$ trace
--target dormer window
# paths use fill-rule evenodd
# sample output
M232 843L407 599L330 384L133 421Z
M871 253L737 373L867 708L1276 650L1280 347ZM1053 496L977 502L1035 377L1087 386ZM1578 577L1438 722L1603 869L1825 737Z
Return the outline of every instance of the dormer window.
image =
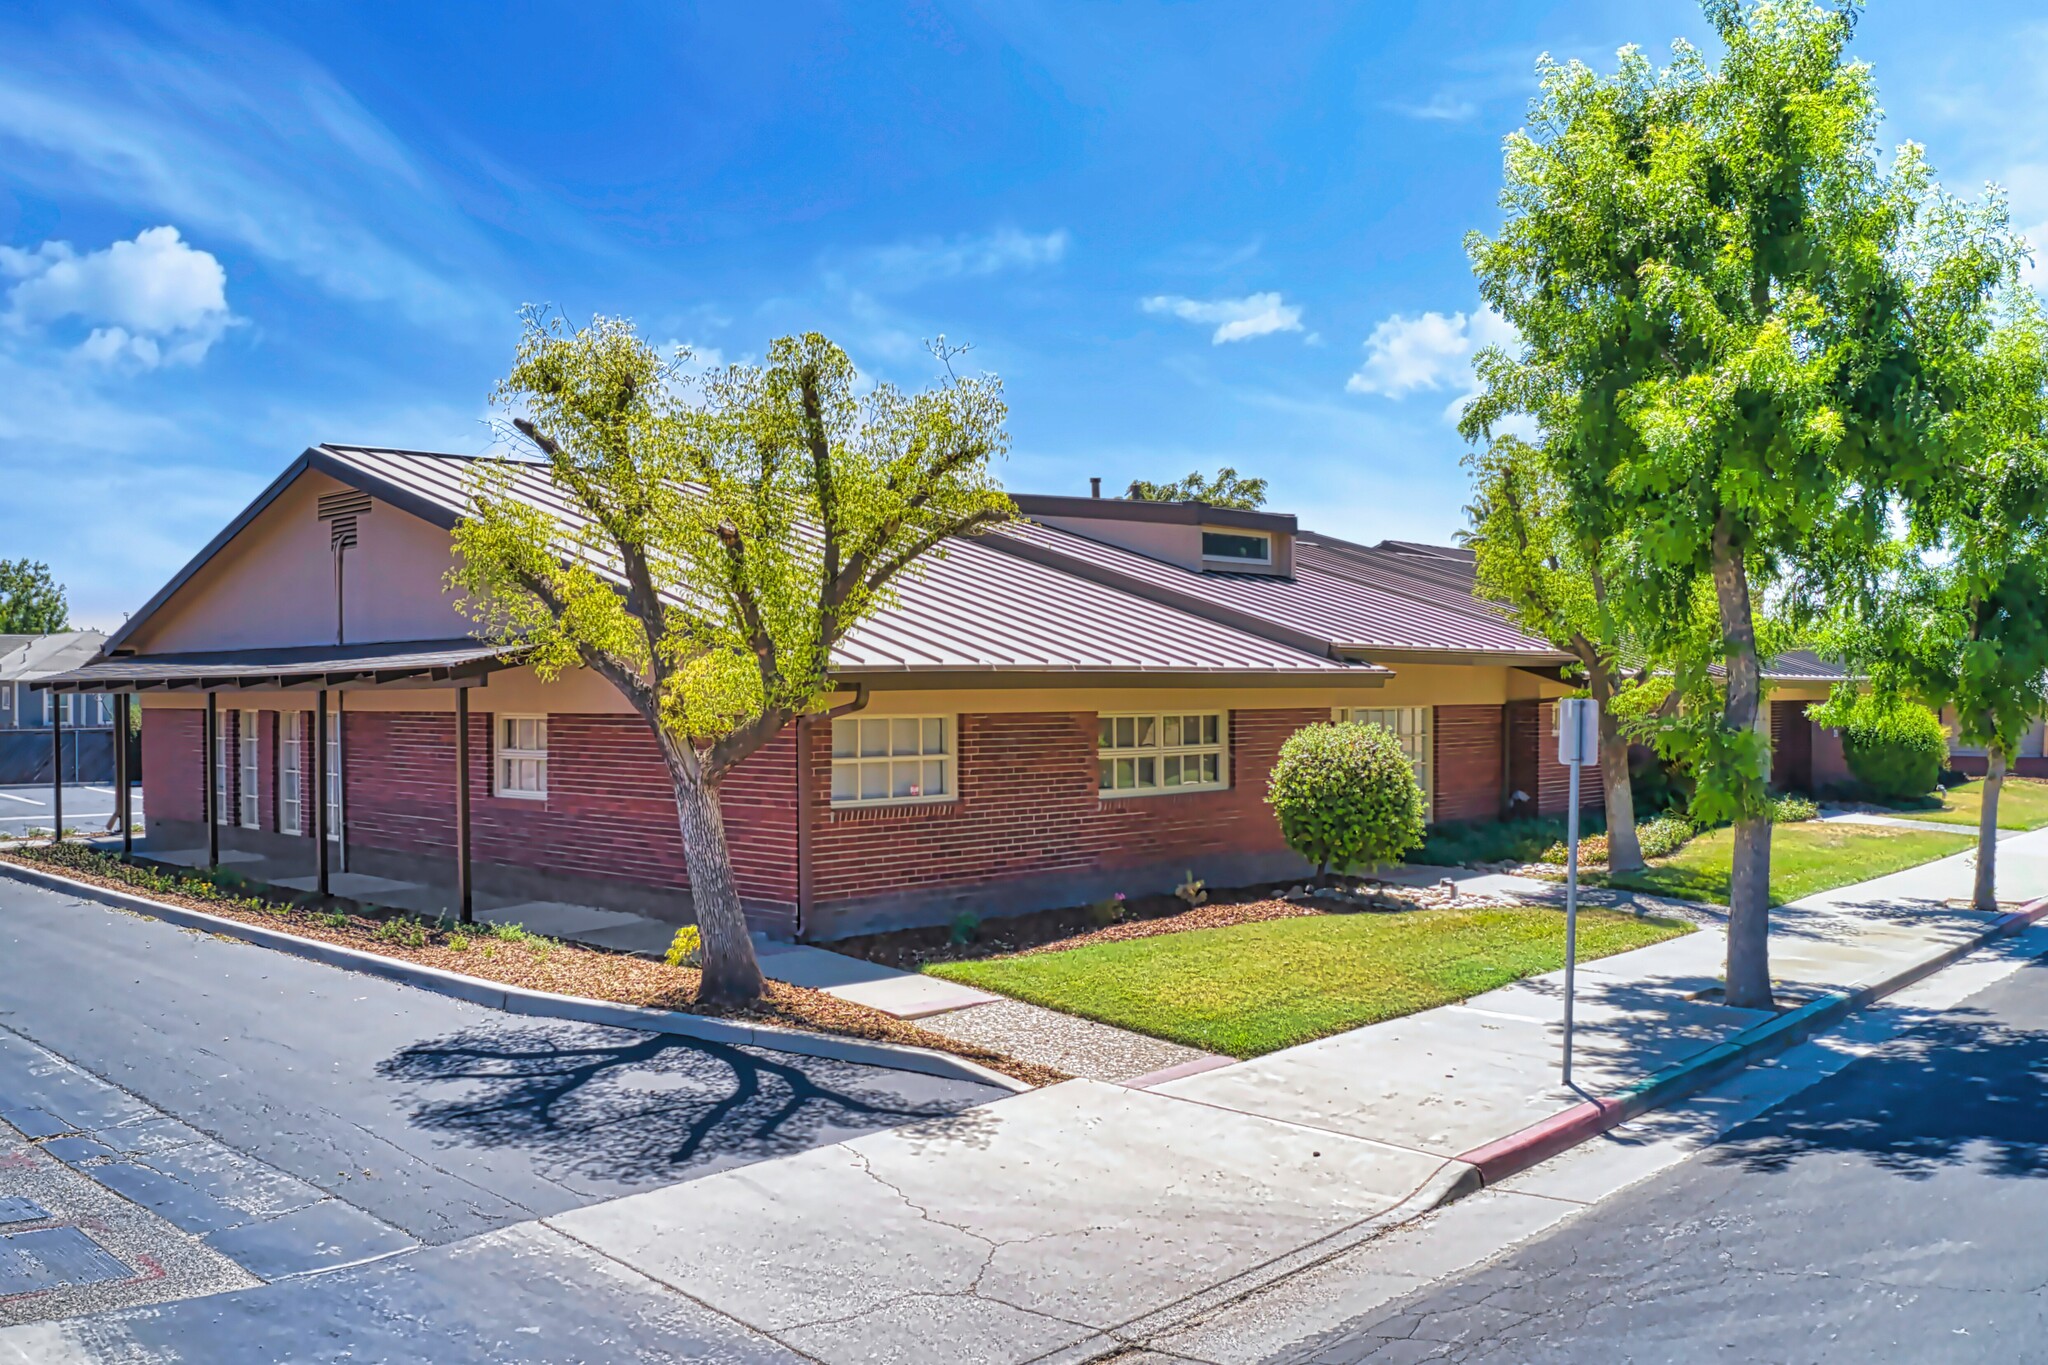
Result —
M1273 538L1269 533L1240 530L1221 530L1204 528L1202 532L1202 557L1205 562L1220 565L1272 566L1273 561Z

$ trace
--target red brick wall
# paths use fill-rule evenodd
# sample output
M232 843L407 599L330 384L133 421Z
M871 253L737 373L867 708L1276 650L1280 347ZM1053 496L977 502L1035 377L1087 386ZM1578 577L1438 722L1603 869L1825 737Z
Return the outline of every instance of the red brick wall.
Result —
M672 789L655 743L638 717L558 714L549 715L547 797L542 801L492 795L492 716L473 711L470 740L473 856L476 860L658 886L688 886ZM451 859L455 845L454 718L449 713L363 712L345 715L344 792L349 844ZM725 781L723 803L728 840L742 897L793 909L795 901L795 743L788 733L769 743Z
M1510 795L1518 789L1532 799L1510 813L1522 816L1549 816L1565 814L1569 804L1570 767L1557 761L1557 737L1554 730L1555 701L1522 700L1508 703L1510 759ZM1604 792L1597 763L1582 767L1581 808L1604 808Z
M204 713L198 710L144 709L141 739L143 755L144 810L147 817L197 822L204 818L202 741Z
M1433 754L1434 818L1439 821L1493 820L1499 818L1505 797L1502 787L1505 761L1503 707L1499 705L1455 705L1433 707Z
M1103 800L1099 795L1094 713L966 714L958 718L957 799L947 804L833 811L830 804L830 726L814 726L811 744L814 894L819 902L947 887L986 885L1061 874L1133 869L1214 855L1286 852L1276 821L1263 799L1267 776L1282 741L1303 726L1328 720L1327 710L1234 711L1229 724L1230 787L1223 791Z

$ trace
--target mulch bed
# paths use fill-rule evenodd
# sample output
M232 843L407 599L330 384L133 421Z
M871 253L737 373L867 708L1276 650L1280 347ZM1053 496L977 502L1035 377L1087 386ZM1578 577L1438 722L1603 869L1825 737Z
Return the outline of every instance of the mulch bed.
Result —
M609 1002L785 1026L813 1032L921 1047L964 1057L1035 1086L1067 1079L1065 1073L948 1038L869 1008L787 983L769 981L763 1000L739 1009L697 1003L701 973L634 955L476 924L426 920L398 913L372 913L341 899L314 905L307 898L277 899L191 873L169 872L120 862L118 858L76 844L0 850L0 858L246 923L516 987Z

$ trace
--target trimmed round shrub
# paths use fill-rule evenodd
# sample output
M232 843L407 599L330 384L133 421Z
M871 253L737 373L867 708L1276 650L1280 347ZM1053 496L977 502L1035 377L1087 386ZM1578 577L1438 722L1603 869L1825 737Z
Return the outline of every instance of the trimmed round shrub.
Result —
M1845 756L1852 775L1876 796L1905 800L1933 793L1948 756L1948 737L1939 717L1925 706L1901 702L1886 706L1867 694L1857 699L1842 730Z
M1288 844L1326 875L1330 870L1372 866L1393 861L1423 842L1426 801L1397 737L1383 726L1357 723L1310 725L1284 741L1269 780L1268 798Z

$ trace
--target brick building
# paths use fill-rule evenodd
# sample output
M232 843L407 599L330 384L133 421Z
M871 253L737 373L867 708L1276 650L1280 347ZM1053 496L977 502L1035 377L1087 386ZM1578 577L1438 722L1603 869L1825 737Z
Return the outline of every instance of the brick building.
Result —
M1168 889L1190 873L1222 886L1300 874L1262 797L1279 744L1302 725L1334 718L1372 719L1399 734L1439 821L1563 811L1565 784L1550 737L1562 655L1473 598L1468 552L1396 542L1366 547L1300 530L1290 515L1108 499L1019 497L1023 522L952 548L837 651L833 670L850 714L796 723L736 771L721 795L740 888L751 918L770 932L826 939L880 926L997 914ZM688 890L672 794L651 737L608 683L578 670L543 684L518 656L471 639L444 581L473 460L456 456L326 445L307 451L60 688L140 698L148 830L143 851L190 858L197 849L260 881L313 883L374 902L384 888L456 887L465 874L478 892L689 918ZM543 466L507 463L521 496L558 507Z

